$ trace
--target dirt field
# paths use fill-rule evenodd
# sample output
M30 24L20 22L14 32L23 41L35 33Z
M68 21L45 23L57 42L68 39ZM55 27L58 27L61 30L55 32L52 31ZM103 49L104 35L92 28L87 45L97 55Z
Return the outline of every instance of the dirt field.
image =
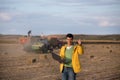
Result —
M59 63L53 60L51 56L51 54L36 54L32 52L30 53L24 51L22 45L16 42L17 43L0 43L0 80L61 80L61 74L59 71ZM80 56L81 63L82 67L82 71L81 72L77 74L77 80L120 80L120 44L114 44L110 43L112 44L83 44L84 48L84 54ZM56 53L60 51L58 50L57 50ZM13 40L18 40L16 39L15 39Z

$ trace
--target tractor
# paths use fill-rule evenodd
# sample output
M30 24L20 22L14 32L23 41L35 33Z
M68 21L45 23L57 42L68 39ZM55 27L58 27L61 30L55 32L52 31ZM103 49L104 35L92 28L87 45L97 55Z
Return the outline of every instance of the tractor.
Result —
M44 53L48 53L54 49L59 49L62 45L63 44L62 41L61 41L56 38L47 39L47 38L36 37L32 36L34 37L23 37L22 40L20 40L23 46L25 51L29 52L33 51L31 52ZM22 42L23 41L25 42Z

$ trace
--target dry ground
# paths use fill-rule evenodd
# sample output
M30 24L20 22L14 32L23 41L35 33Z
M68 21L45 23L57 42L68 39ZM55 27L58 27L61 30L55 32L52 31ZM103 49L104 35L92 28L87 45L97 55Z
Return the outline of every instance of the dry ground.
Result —
M24 51L22 45L18 43L1 43L0 46L0 80L61 80L61 73L59 73L59 63L53 60L50 54L36 54L32 52L30 53ZM77 76L77 80L120 80L120 44L83 44L84 48L84 54L80 56L81 63L82 67L82 69L81 73L78 73ZM55 51L58 52L59 52L59 50Z

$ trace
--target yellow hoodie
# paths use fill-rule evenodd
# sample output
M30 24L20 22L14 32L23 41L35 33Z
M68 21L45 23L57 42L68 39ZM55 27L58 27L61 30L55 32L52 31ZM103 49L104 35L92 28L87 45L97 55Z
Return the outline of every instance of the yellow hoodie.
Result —
M75 73L77 73L81 71L81 66L80 64L79 53L80 55L84 53L83 52L82 46L78 45L74 45L74 48L72 56L72 66ZM65 51L67 46L65 45L64 47L63 45L60 51L60 55L62 59L63 58L64 60L65 55ZM60 72L62 72L64 64L62 62L60 65Z

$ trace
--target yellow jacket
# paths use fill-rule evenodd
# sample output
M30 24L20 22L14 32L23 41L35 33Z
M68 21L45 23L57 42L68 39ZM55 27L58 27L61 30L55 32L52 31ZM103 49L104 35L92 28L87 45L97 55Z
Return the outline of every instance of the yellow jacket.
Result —
M74 45L74 48L72 56L72 64L74 72L77 73L81 71L80 61L79 58L79 53L80 55L84 53L83 52L82 46L78 45ZM65 57L65 53L66 45L64 47L63 45L60 51L60 55L62 59L63 58ZM62 62L60 65L60 72L62 72L64 64Z

